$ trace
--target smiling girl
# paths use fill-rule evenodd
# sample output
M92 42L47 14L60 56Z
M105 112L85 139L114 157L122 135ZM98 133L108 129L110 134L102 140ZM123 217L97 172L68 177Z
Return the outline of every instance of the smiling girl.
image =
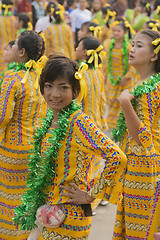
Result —
M35 238L36 231L34 222L37 218L36 224L42 229L42 234L39 238L48 240L55 239L63 240L65 239L72 240L87 239L91 226L91 212L90 203L97 197L106 199L110 198L113 203L117 202L121 194L122 185L126 163L126 157L119 148L97 128L87 115L82 112L80 107L76 103L74 99L78 96L79 92L84 90L81 84L82 78L81 70L78 70L76 63L66 57L60 56L53 56L48 61L42 73L40 80L40 90L50 108L41 128L38 129L35 135L35 140L33 152L29 160L29 172L27 184L28 190L23 196L21 205L17 208L16 213L15 222L21 225L21 229L34 229L31 233ZM90 192L90 196L86 196L87 204L66 204L68 197L60 195L64 192L60 185L68 186L71 181L75 182L82 190ZM91 180L88 177L91 170L90 163L96 158L102 157L106 160L104 169L97 178ZM53 223L54 218L60 218L64 216L65 211L65 219L55 226ZM60 214L55 216L53 209L58 208Z

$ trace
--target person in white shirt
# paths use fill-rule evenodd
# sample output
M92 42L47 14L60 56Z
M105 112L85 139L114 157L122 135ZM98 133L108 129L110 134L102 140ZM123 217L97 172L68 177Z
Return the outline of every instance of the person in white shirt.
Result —
M86 9L87 5L87 0L79 0L79 7L71 12L70 17L71 15L71 28L72 28L74 43L76 47L78 44L78 34L77 34L81 27L81 26L83 23L91 20L92 14L89 10Z
M55 3L50 1L47 6L46 9L46 16L42 18L39 19L36 23L35 27L35 31L40 32L42 31L44 33L45 31L51 24L54 20L53 14L53 10L51 9L54 9L56 5Z

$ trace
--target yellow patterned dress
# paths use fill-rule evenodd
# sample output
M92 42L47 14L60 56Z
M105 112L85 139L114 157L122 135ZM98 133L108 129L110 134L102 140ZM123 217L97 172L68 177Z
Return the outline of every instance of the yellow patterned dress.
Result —
M14 216L14 209L20 204L21 198L26 186L27 168L27 157L32 146L33 138L33 132L40 122L40 119L46 115L46 105L43 98L38 89L35 89L34 84L36 78L36 74L34 71L30 72L29 76L25 84L21 82L26 72L27 71L21 70L17 72L10 71L4 79L1 87L0 104L0 239L7 240L26 240L28 236L28 233L23 231L17 231L15 225L14 227L12 219Z
M70 26L69 27L66 23L63 23L59 24L53 24L48 27L45 31L46 45L46 55L49 56L47 55L55 53L58 54L62 54L69 58L74 59L74 52L75 52L74 48L72 32Z
M112 35L112 31L110 27L109 29L106 25L107 24L105 24L101 26L101 30L99 36L99 40L100 40L103 45L105 41L109 39Z
M96 69L91 69L91 68L84 72L84 75L83 75L87 83L87 94L85 98L84 97L82 102L83 112L87 114L92 120L98 128L100 128L101 131L108 129L105 117L106 103L104 88L104 79L103 75L100 70Z
M109 110L107 118L107 123L109 127L110 128L114 128L116 124L120 111L121 113L121 108L119 103L118 98L120 94L123 90L127 89L131 90L134 84L133 74L133 70L134 71L132 67L129 67L129 70L125 76L127 77L131 77L131 81L130 79L125 86L121 86L118 84L114 86L110 81L108 77L107 77L106 86L106 96L109 106ZM122 75L123 71L123 67L122 58L124 57L122 54L122 47L121 49L113 48L112 55L112 74L115 81L116 81L119 76ZM106 58L104 61L104 74L107 76L107 68L108 56L108 52L110 44L111 41L109 40L103 44L106 52ZM131 48L131 46L132 45L128 44L128 55Z
M63 190L58 186L63 185L68 186L68 182L74 182L83 190L87 191L94 196L103 199L110 200L111 203L116 204L121 196L121 191L122 191L124 175L126 167L126 158L122 151L107 137L96 127L87 115L78 110L73 113L70 117L68 131L65 140L61 142L62 146L59 150L55 165L55 177L52 182L52 184L47 190L47 203L52 204L56 204L65 203L68 197L60 195ZM83 240L87 239L91 227L92 217L85 217L81 205L71 204L65 204L66 217L63 223L58 227L53 229L49 228L44 228L40 240L44 239L49 240L57 239L60 240ZM96 178L91 180L88 176L91 164L94 158L103 158L105 159L105 168ZM48 143L48 139L51 135L49 128L48 132L42 142L42 156L44 151L52 143Z
M15 16L0 16L0 74L6 69L7 65L8 64L3 61L3 52L6 45L11 41L16 39L16 35L15 20Z
M143 96L136 99L136 106L135 110L138 116L141 121L138 133L139 139L142 145L143 146L138 146L127 131L122 142L121 150L124 151L128 158L127 169L124 185L124 199L118 204L117 209L116 223L115 224L113 239L116 240L154 240L153 235L159 225L158 218L160 204L157 204L160 192L160 187L157 183L157 179L160 175L160 101L160 86L158 86L152 93L141 95ZM158 221L152 221L155 213Z

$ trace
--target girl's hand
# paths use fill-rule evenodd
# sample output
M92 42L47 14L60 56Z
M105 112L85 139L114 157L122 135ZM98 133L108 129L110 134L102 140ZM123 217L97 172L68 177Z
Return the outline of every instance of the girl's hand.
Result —
M158 232L154 234L154 239L156 240L160 240L160 232Z
M66 196L70 198L70 199L66 201L66 203L81 204L88 204L94 201L94 198L87 194L87 192L83 191L74 183L69 183L69 184L72 188L64 186L65 185L60 185L60 188L64 189L68 192L66 193L61 193L62 196Z
M128 89L125 89L120 95L118 99L120 103L120 105L122 105L126 103L126 102L130 102L131 100L135 98L129 91Z

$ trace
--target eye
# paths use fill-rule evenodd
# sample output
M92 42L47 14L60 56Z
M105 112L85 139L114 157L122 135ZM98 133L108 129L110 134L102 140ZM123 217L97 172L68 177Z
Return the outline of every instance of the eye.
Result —
M137 44L137 47L140 48L143 46L141 44Z
M69 88L68 86L62 86L61 89L65 90Z
M49 83L45 83L44 87L45 85L45 88L51 88L53 86Z

